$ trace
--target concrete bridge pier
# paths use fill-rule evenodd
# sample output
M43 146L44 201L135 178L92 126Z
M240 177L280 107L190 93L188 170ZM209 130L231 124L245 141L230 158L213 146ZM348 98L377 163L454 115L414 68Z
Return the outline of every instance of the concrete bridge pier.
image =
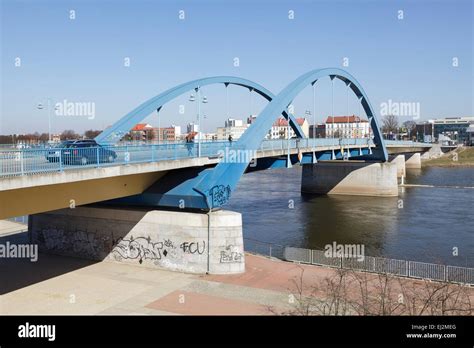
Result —
M404 155L397 155L391 162L396 164L397 170L397 178L401 178L406 176L406 172L405 157Z
M421 169L421 157L420 153L414 153L410 155L407 155L406 163L405 164L407 169Z
M358 161L321 161L317 164L303 164L301 191L302 193L317 194L331 194L352 195L375 196L398 196L397 168L397 164L388 162L382 163Z
M31 242L39 245L40 252L70 256L102 261L106 260L134 264L146 267L158 267L176 271L194 273L227 274L245 272L241 213L223 210L207 213L198 213L130 208L85 206L72 209L63 209L29 216L29 231Z

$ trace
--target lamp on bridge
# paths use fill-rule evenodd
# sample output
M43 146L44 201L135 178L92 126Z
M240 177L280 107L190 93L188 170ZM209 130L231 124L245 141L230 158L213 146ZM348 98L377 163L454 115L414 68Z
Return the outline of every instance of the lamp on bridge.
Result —
M206 96L201 97L201 90L198 86L195 90L196 90L198 102L198 128L197 132L198 142L198 157L202 156L201 155L201 134L200 136L201 128L201 103L205 104L209 102ZM191 94L189 100L191 102L197 101L194 95L195 94Z
M52 103L51 98L47 98L47 102L48 118L48 143L50 143L52 142L51 131L51 105ZM42 103L38 103L37 108L37 109L41 110L44 109L44 105ZM54 110L58 110L58 107L56 106L55 105Z
M313 121L313 129L312 133L313 143L313 145L315 140L316 136L315 134L316 126L315 115L314 114ZM313 146L313 150L312 163L317 163L317 158L315 152L314 146ZM310 110L306 110L305 113L306 117L310 120L310 118L312 114ZM310 134L308 134L308 138L311 138ZM309 122L311 121L307 121Z

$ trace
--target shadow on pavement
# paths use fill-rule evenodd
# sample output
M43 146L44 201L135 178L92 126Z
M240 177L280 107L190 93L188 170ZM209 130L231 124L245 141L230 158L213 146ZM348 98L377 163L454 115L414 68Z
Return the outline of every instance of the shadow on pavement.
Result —
M27 258L8 258L0 257L0 295L2 295L57 276L68 273L75 270L89 266L101 261L95 261L69 257L39 253L37 261L33 262ZM0 237L0 245L15 244L29 244L28 232L21 233Z

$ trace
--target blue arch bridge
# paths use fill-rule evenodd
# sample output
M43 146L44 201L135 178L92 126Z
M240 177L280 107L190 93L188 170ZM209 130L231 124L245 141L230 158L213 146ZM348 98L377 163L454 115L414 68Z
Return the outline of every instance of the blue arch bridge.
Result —
M398 194L397 177L403 177L406 167L419 167L420 154L430 149L430 144L384 140L380 131L380 123L362 86L346 71L334 67L309 71L297 78L276 95L261 85L249 80L230 76L209 77L188 82L172 88L142 103L96 137L99 147L83 149L9 149L0 151L0 218L7 218L30 214L29 227L33 241L39 243L43 250L68 254L72 250L77 250L76 243L92 243L83 256L98 259L111 258L122 261L152 263L173 269L195 272L228 273L243 271L243 248L240 214L221 210L229 200L243 173L281 167L290 167L298 163L303 166L302 192L319 194L345 194L394 196ZM185 93L196 91L199 105L201 98L201 88L210 84L237 85L256 93L268 100L268 104L240 138L236 141L152 144L148 145L124 145L120 140L138 123L152 113L159 110L168 102ZM296 121L290 106L295 97L308 86L315 88L317 81L325 77L341 80L355 94L368 119L373 135L373 139L323 139L307 138ZM290 139L264 140L274 122L282 115L287 121L297 137ZM102 201L101 207L81 206ZM165 253L164 239L169 242ZM56 237L56 243L47 241ZM196 211L209 212L197 215ZM207 249L207 253L195 252Z

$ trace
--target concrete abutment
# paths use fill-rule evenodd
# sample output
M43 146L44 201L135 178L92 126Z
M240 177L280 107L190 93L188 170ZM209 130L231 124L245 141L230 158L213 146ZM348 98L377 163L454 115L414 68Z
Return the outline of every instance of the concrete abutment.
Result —
M206 214L174 211L152 210L144 210L129 208L90 207L86 206L31 215L29 219L29 231L31 242L39 245L40 252L77 257L100 261L105 260L136 264L148 267L158 267L176 271L195 273L228 274L245 272L245 263L243 245L241 213L222 210Z

